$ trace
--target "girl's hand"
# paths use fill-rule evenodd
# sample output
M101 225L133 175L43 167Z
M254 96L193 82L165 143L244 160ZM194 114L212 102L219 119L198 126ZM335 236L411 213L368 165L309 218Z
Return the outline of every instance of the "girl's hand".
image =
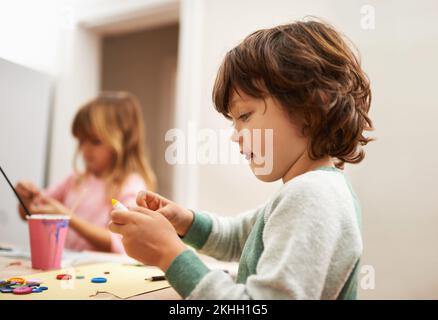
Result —
M154 211L158 212L164 216L172 224L179 236L184 236L192 225L194 217L192 212L173 202L165 198L160 195L150 191L140 191L137 196L136 202L138 206Z
M39 194L39 189L32 182L26 181L20 181L16 184L15 188L18 194L19 194L23 201L30 201L36 196Z
M173 260L177 256L187 248L180 239L171 223L165 217L159 213L145 208L135 207L137 208L130 208L130 211L112 211L111 216L112 220L109 225L110 231L121 234L123 238L122 242L127 254L131 257L147 265L157 266L165 272L168 268Z
M21 181L16 184L15 188L20 197L24 203L27 208L30 204L40 193L39 189L32 182L26 181ZM24 209L21 205L22 204L18 204L18 209L20 216L23 220L26 220L26 213Z
M72 216L72 212L66 207L61 203L55 199L45 195L41 194L35 198L31 205L29 209L34 215L36 213L41 214L56 214Z

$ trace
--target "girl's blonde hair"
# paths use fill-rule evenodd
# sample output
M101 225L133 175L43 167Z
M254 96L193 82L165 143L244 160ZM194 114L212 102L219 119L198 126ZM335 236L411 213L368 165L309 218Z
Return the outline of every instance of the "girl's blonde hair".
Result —
M117 197L126 178L132 173L136 173L141 175L150 190L156 190L156 177L151 167L145 151L145 136L142 113L139 101L132 93L116 91L118 92L103 92L96 98L90 101L81 107L75 117L72 126L72 135L79 140L92 140L97 138L112 149L114 157L106 178L107 194L111 197ZM74 168L77 173L77 160L79 153L79 145L75 153ZM85 175L79 175L79 181Z

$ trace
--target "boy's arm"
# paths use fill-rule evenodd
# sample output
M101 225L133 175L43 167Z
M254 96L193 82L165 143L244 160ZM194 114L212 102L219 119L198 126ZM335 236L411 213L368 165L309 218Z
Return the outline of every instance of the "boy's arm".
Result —
M242 250L248 236L261 210L257 209L245 212L235 217L222 217L211 213L201 212L194 212L194 220L192 225L186 234L182 239L185 243L197 249L200 253L208 255L223 261L234 261L239 259Z
M257 264L256 273L248 277L245 283L236 283L229 274L218 270L211 271L205 265L190 249L177 256L166 271L166 276L169 282L183 298L195 299L335 299L351 272L361 253L362 247L359 230L354 217L350 218L338 216L339 208L335 204L326 202L299 191L291 197L279 199L266 223L263 234L264 250Z

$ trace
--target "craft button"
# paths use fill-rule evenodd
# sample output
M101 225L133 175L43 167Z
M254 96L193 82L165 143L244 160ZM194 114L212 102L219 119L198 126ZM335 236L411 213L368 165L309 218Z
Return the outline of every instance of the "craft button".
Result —
M32 293L40 293L44 291L43 289L36 287L38 288L32 288Z
M107 279L102 277L95 277L97 278L92 278L91 281L93 283L103 283L107 282Z
M17 288L13 289L13 293L16 294L27 294L32 293L32 288L24 286L24 287Z
M39 287L40 285L40 283L34 282L27 282L27 284L26 285L30 287Z
M72 276L68 274L58 274L56 277L57 280L68 280L72 279Z
M27 281L24 280L26 279L15 277L8 279L8 282L12 283L13 282L17 284L23 284Z
M40 289L44 291L44 290L48 290L48 287L44 286L39 287Z
M13 289L9 288L2 288L1 287L0 292L5 293L12 293L13 291Z

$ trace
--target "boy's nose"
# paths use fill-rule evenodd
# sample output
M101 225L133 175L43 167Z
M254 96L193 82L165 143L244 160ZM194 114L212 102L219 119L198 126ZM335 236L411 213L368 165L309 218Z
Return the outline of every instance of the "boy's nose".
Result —
M238 132L236 131L238 130L233 130L233 132L230 138L232 142L240 143L239 142L240 136Z

